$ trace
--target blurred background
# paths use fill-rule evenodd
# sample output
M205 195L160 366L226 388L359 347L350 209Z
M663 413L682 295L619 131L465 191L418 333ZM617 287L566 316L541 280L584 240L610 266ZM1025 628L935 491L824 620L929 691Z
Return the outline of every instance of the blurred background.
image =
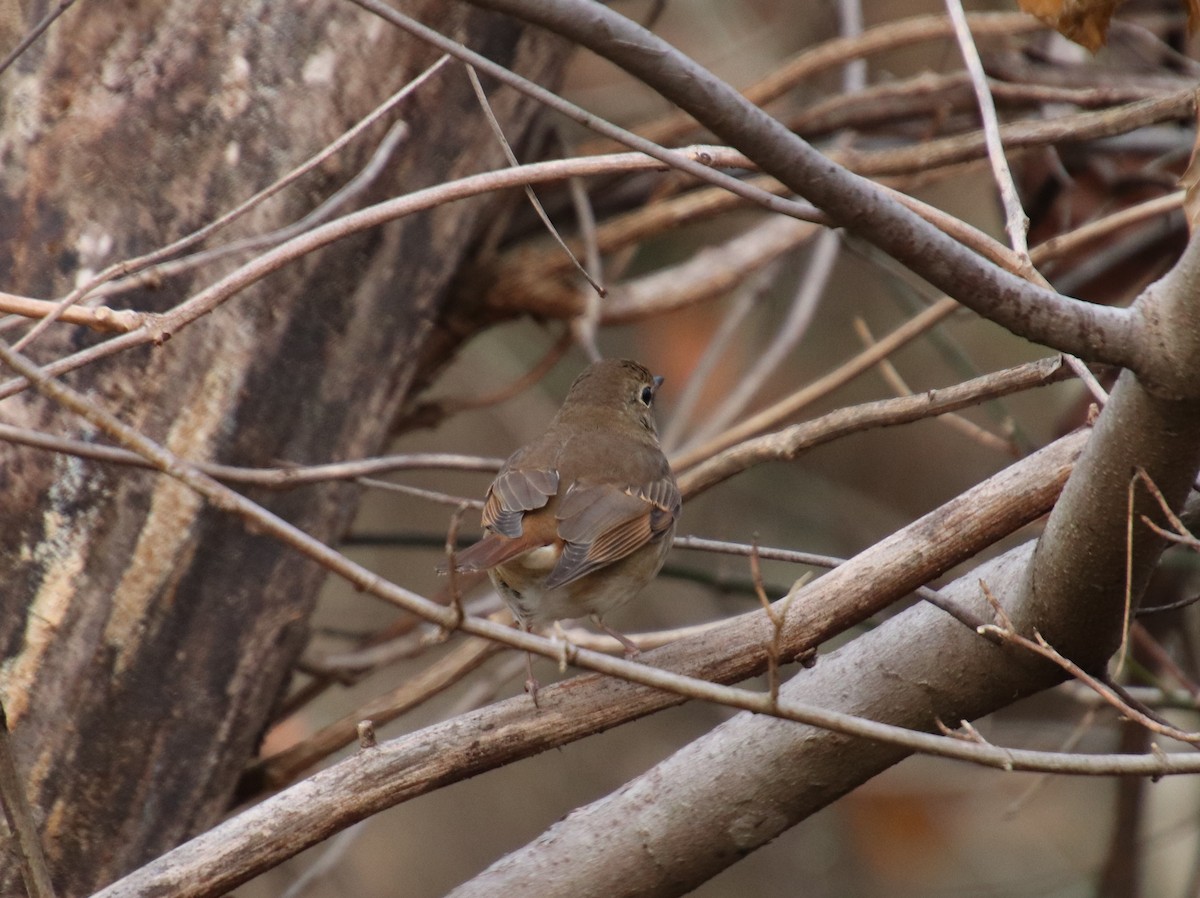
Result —
M944 760L913 758L877 778L697 890L700 896L1088 896L1100 894L1189 895L1200 885L1197 782L1175 777L1156 784L1002 773ZM812 450L792 464L761 466L687 503L678 533L849 557L1083 421L1086 394L1074 380L963 413L985 436L935 420L858 434ZM729 716L726 710L692 703L440 790L372 818L242 888L244 896L437 896L538 835L571 810L611 792ZM797 294L814 266L818 230L735 291L639 322L600 328L595 341L603 355L635 358L667 378L657 404L660 431L676 449L687 444L797 314ZM1013 157L1035 243L1115 208L1171 192L1190 150L1191 132L1174 125L1126 136L1124 145L1077 145ZM834 369L863 349L862 324L879 338L935 299L929 288L853 238L824 249L833 266L792 346L749 401L750 410L765 406ZM798 53L840 34L847 10L832 2L798 4L767 0L673 0L662 5L654 30L736 86L752 85ZM1135 1L1120 8L1123 29L1095 57L1044 31L979 41L991 73L1056 64L1063 74L1108 87L1194 79L1178 8ZM611 622L629 634L719 620L757 607L745 559L675 550L663 574ZM441 585L433 570L454 508L381 488L367 493L348 552L379 574L429 596ZM587 358L574 347L535 386L500 404L466 411L397 439L394 452L453 452L504 457L541 431ZM1162 215L1136 232L1042 268L1059 288L1083 299L1123 303L1164 270L1184 239L1180 218ZM963 310L889 359L915 392L1049 354ZM979 725L986 738L1003 745L1105 752L1139 747L1113 715L1066 688L1018 704ZM428 393L431 401L465 399L517 381L557 343L559 329L523 319L498 326L472 342ZM454 647L454 640L321 695L270 733L264 755L280 749L408 679ZM590 110L630 128L668 114L668 104L611 66L580 52L563 93ZM901 188L1004 241L1002 218L986 161L909 177ZM611 267L618 282L668 268L743 232L762 216L744 210L696 221L642 242ZM523 688L523 659L506 651L438 697L379 729L381 739L412 731ZM335 652L394 621L394 611L331 582L315 621L310 655ZM978 127L977 114L946 102L938 115L890 121L874 130L817 133L813 140L824 147L884 150ZM901 85L918 76L962 71L960 52L951 37L898 48L868 57L866 85ZM783 121L843 93L844 66L834 66L792 89L769 106ZM817 401L801 417L896 394L894 386L874 369ZM395 481L456 496L482 498L490 474L404 472ZM678 415L685 390L725 321L745 313L687 415ZM867 1L861 11L866 29L945 8L937 3ZM1166 644L1191 657L1189 611L1156 625ZM1162 601L1195 589L1195 571L1182 558L1157 590ZM763 573L772 597L782 595L807 569L769 561ZM1047 118L1051 107L1001 104L1001 119ZM626 2L613 5L637 20L654 15L654 4ZM576 146L592 139L560 122L561 140ZM543 659L535 669L544 683L559 673ZM477 512L465 516L464 536L477 534ZM971 9L1015 12L1011 6L971 4ZM1179 711L1179 725L1195 728L1196 715ZM553 216L569 232L570 209Z

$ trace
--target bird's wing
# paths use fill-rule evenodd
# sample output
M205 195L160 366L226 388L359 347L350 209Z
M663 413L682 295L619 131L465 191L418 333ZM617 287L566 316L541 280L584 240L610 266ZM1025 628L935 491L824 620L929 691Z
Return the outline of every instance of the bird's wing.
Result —
M611 483L589 484L575 481L561 499L557 510L558 535L566 542L561 557L544 584L547 589L567 584L597 569L628 556L671 530L680 511L681 498L673 479L669 475L640 487L626 489Z
M486 529L510 538L516 538L522 535L522 519L526 512L544 507L548 501L558 490L559 476L557 471L549 468L515 468L501 471L489 489L482 516L482 523Z
M559 479L557 471L543 467L503 469L489 488L482 515L482 522L486 532L482 540L455 554L455 569L461 573L488 570L548 541L542 533L525 533L524 518L526 512L543 508L557 491ZM437 569L445 574L446 564L440 564Z

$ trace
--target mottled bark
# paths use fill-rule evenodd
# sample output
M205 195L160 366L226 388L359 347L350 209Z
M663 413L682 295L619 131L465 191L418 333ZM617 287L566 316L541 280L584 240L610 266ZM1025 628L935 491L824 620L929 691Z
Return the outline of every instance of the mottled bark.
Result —
M61 896L85 894L208 826L220 816L283 688L303 640L322 571L202 504L184 487L162 476L4 445L0 447L0 689ZM204 4L133 0L77 4L0 79L0 289L31 296L60 297L86 272L155 248L213 219L314 152L437 58L436 54L349 5L325 0L301 4L264 0ZM265 280L159 347L138 349L78 371L67 380L182 457L246 465L343 459L377 452L412 392L456 344L438 325L446 286L508 198L454 204L333 245ZM398 110L412 132L363 202L504 163L460 67L448 66ZM418 10L439 27L531 78L554 83L564 45L505 20L429 0ZM231 234L261 233L300 217L362 167L384 130L380 127L232 228ZM353 515L357 491L345 485L258 496L271 510L324 540L336 539ZM116 307L165 310L216 276L213 267L111 300ZM0 406L3 421L79 436L79 423L29 394ZM536 112L533 104L501 89L492 101L511 139L520 141ZM58 324L30 350L43 363L101 338ZM0 862L0 895L23 894L14 865ZM24 12L32 24L48 4L34 2Z

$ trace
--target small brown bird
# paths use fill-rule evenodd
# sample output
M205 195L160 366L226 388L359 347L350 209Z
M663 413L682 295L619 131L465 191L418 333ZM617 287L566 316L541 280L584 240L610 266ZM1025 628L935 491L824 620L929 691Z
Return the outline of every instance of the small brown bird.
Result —
M545 433L509 458L489 488L482 516L485 537L456 556L456 571L486 571L523 629L587 615L635 655L636 645L603 623L605 615L634 597L662 568L681 509L681 496L667 460L660 448L650 406L662 381L634 361L608 359L593 363L578 376ZM537 685L529 658L527 688L536 699Z

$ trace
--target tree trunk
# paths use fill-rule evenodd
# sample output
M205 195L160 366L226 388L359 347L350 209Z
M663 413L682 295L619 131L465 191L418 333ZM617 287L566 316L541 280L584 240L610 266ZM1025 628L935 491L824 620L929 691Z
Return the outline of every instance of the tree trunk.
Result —
M59 895L84 895L218 820L289 678L323 572L205 504L169 477L0 444L0 689ZM0 266L7 291L46 298L62 295L91 272L165 244L220 215L312 154L436 59L437 54L350 5L323 0L298 5L263 0L196 5L135 0L74 6L1 77ZM95 401L184 458L251 466L354 458L379 451L399 411L460 338L437 325L446 286L507 199L492 197L456 204L333 244L261 282L156 348L142 347L90 365L65 378ZM463 70L446 65L391 116L409 123L409 135L361 202L504 164ZM565 54L563 43L493 16L426 0L419 11L468 44L543 84L555 80ZM232 237L268 231L301 217L364 166L386 122L228 229ZM336 540L354 514L356 489L331 485L254 498L321 540ZM107 300L113 306L163 311L243 261L244 257ZM3 422L86 438L95 437L52 405L26 392L3 403ZM42 364L100 339L76 327L58 325L26 350ZM537 109L508 90L498 90L492 104L511 141L521 141ZM0 863L0 895L23 894L14 863ZM48 4L31 3L27 23L36 22Z

